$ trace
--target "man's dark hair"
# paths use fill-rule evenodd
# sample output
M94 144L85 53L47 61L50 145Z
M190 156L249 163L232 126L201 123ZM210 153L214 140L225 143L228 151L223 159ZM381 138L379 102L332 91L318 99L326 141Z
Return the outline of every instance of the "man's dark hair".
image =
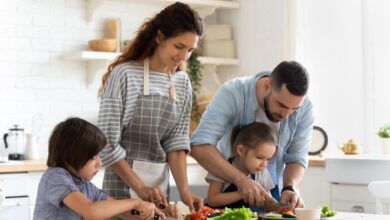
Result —
M309 83L309 77L307 72L305 68L299 63L295 61L282 61L279 65L275 67L271 74L272 84L272 88L277 91L281 91L280 90L283 84L285 84L288 91L292 94L296 96L303 96L307 94Z
M68 119L58 124L54 129L49 140L49 153L47 163L47 167L61 167L65 169L71 167L77 171L83 167L86 163L100 152L106 146L106 138L102 131L94 125L80 118L68 118Z

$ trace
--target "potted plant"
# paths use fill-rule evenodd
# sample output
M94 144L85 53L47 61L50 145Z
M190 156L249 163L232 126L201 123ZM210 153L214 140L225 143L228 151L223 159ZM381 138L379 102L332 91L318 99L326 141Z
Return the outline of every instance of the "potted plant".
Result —
M377 133L377 134L380 138L380 143L382 151L382 153L386 154L390 154L390 124L387 124L382 127L381 127Z
M187 72L189 76L191 82L192 88L192 109L191 116L190 129L190 133L192 133L196 127L199 122L201 115L201 114L198 101L198 96L201 85L202 74L201 71L203 67L199 60L198 59L198 54L194 52L190 57L187 62Z

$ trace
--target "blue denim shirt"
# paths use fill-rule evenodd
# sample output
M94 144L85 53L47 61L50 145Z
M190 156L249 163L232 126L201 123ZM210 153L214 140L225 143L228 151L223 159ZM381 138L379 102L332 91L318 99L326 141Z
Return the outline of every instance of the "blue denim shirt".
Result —
M245 125L255 121L256 113L260 106L257 100L255 84L257 79L264 76L269 76L271 72L267 71L258 73L254 76L236 78L225 83L219 88L212 101L207 107L201 118L200 122L191 139L191 145L210 144L216 146L225 158L229 158L231 154L230 147L230 138L232 128L237 125ZM305 97L300 108L287 118L280 123L278 149L275 156L276 162L276 175L272 178L278 180L276 184L282 185L282 179L284 168L286 163L300 163L306 168L308 164L308 153L314 122L313 107L309 99Z

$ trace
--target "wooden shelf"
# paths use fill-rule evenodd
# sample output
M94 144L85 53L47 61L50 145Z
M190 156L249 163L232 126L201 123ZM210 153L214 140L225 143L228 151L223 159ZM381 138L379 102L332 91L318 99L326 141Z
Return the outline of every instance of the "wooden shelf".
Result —
M199 15L203 18L214 13L217 8L224 9L236 9L240 7L239 3L238 1L218 0L181 0L179 1L191 5L197 12L198 10ZM87 0L87 21L91 21L96 10L97 10L103 5L108 2L113 2L113 0ZM139 3L152 4L160 4L166 6L177 2L177 0L121 0L123 1Z
M95 81L99 79L102 73L106 70L108 66L115 58L122 53L110 52L83 51L80 51L71 53L64 55L63 58L68 60L81 61L87 61L87 85L91 85ZM216 67L222 65L239 65L239 59L234 58L230 58L208 57L201 56L197 59L204 65L212 65Z

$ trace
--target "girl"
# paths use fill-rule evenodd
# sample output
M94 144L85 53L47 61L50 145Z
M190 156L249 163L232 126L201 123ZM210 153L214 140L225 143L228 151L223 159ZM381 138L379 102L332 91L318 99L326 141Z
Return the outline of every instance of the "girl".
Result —
M190 151L189 134L189 122L192 100L191 86L188 76L183 70L183 65L197 46L199 37L203 34L203 25L202 20L196 12L186 4L178 2L165 8L153 18L145 22L140 28L130 47L109 66L108 71L103 77L100 91L101 99L98 124L107 137L108 142L101 155L103 166L106 167L103 185L103 189L116 198L138 198L155 203L156 206L167 205L167 197L169 174L169 168L175 180L182 201L193 211L199 209L203 204L202 199L189 191L186 169L186 154Z
M56 125L49 139L49 153L47 163L48 169L43 175L39 184L33 220L54 219L104 219L114 216L119 216L124 219L135 217L130 213L137 214L137 218L146 219L152 219L155 213L164 217L166 216L151 203L136 199L114 200L107 196L106 193L94 186L90 181L97 173L101 165L99 153L107 143L104 134L95 126L84 120L77 118L70 118Z
M275 143L271 128L266 124L258 122L255 122L243 127L237 126L232 130L231 139L232 146L231 148L233 157L229 159L230 163L250 178L262 185L268 191L274 187L271 176L267 169L267 163L273 156L276 150ZM228 183L210 173L206 176L206 180L209 184L208 197L208 206L215 208L222 208L226 207L233 208L249 207L249 205L242 200L242 198L235 185Z

